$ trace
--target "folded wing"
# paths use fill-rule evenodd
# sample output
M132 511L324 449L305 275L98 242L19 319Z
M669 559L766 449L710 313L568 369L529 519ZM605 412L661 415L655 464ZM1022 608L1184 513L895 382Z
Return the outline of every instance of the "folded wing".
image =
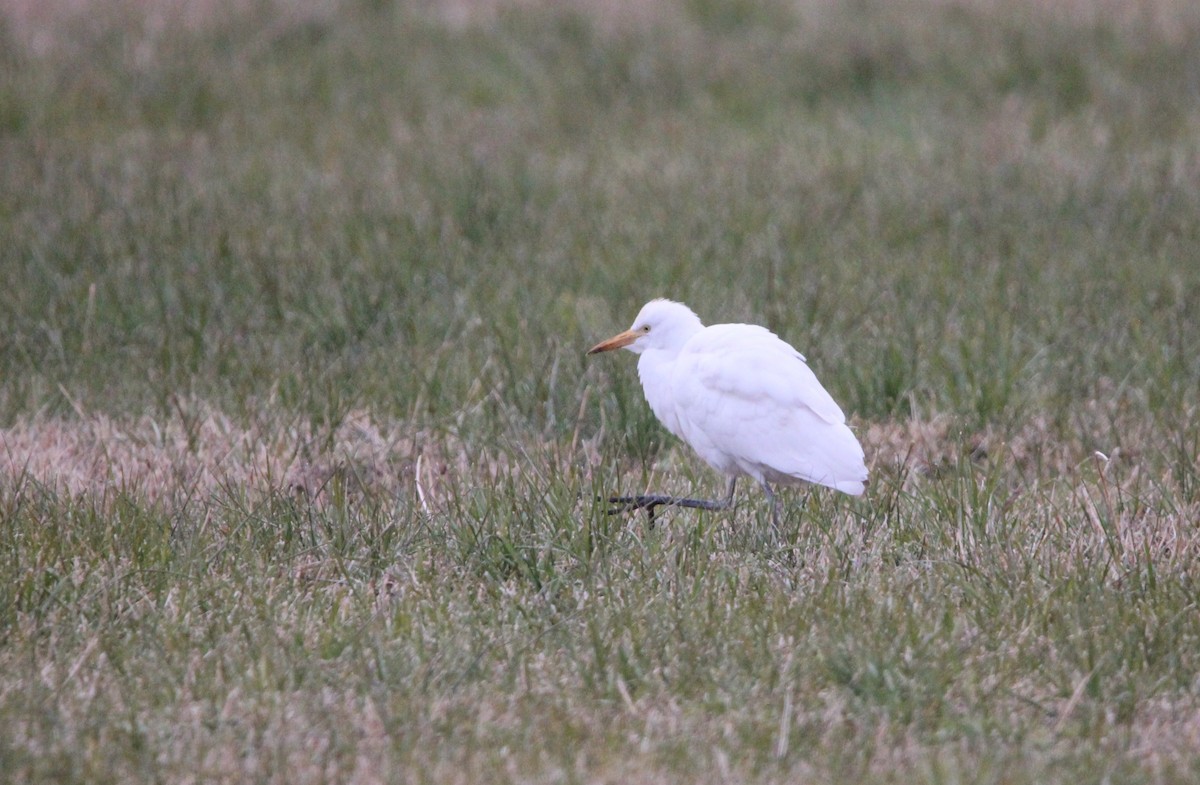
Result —
M739 470L761 481L789 483L802 480L832 487L854 495L862 492L867 473L860 444L845 423L845 414L819 382L800 353L765 328L738 324L711 326L696 336L684 347L674 367L672 383L679 424L686 438L713 467L728 472Z

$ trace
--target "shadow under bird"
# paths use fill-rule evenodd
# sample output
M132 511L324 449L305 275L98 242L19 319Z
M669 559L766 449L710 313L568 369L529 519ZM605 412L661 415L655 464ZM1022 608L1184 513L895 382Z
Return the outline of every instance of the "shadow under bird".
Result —
M657 298L644 305L629 329L590 348L588 355L624 348L639 355L638 372L648 404L666 429L692 447L710 466L729 477L728 493L723 502L655 494L609 498L617 513L645 508L653 521L655 507L671 505L707 510L731 509L738 476L749 476L762 487L770 503L773 524L778 527L778 503L770 485L818 484L852 495L861 495L868 477L861 445L846 423L843 411L815 377L803 354L762 326L743 324L705 325L686 304Z

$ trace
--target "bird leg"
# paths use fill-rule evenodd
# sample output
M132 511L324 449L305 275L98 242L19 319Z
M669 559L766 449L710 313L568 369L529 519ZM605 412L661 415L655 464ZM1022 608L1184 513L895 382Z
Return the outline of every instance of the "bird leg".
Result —
M620 505L606 511L610 515L623 513L646 508L650 525L654 524L655 509L660 506L674 506L711 511L721 511L731 509L736 485L736 478L731 478L726 498L722 501L696 499L659 494L653 494L634 496L616 496L608 498L610 504Z
M765 493L770 505L772 520L772 527L777 535L780 530L780 524L777 498L767 482L763 481L761 485Z

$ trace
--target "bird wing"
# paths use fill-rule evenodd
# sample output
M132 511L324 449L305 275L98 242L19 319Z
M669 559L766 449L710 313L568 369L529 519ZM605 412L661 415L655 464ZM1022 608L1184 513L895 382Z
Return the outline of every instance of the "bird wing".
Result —
M799 352L765 328L749 325L719 325L705 329L686 344L674 368L672 384L677 414L684 437L710 465L727 472L742 471L761 480L776 481L798 478L857 493L866 475L861 446L845 423L844 412L824 389Z
M712 326L697 335L684 346L675 369L676 380L686 376L695 380L708 397L720 396L760 403L770 402L781 408L804 408L831 425L845 423L845 413L819 382L801 353L767 329L756 325L729 324Z

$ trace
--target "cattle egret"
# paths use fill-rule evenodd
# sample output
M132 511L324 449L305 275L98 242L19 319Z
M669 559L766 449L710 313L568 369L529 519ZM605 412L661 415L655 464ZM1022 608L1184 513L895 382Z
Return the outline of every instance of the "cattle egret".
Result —
M618 506L612 513L646 508L652 520L656 506L671 505L720 511L732 507L737 478L746 475L760 483L770 503L773 523L778 527L778 510L771 484L815 483L853 495L862 494L868 475L861 445L846 423L843 411L818 381L802 354L764 327L744 324L704 325L686 304L656 298L643 307L629 329L589 349L588 355L623 348L640 355L638 372L648 404L665 427L693 448L711 466L729 477L728 495L722 502L657 495L610 498Z

